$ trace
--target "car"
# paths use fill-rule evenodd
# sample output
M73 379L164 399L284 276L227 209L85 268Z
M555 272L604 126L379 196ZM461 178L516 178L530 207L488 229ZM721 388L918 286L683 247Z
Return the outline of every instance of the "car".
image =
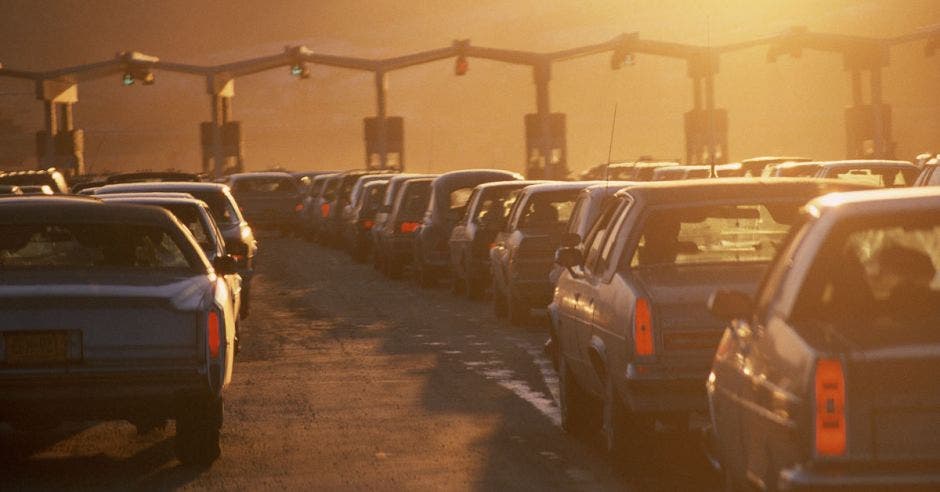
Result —
M616 192L625 187L638 184L642 182L619 181L608 181L588 186L580 191L577 199L566 226L566 232L561 239L561 246L583 248L583 244L590 241L596 232L594 225L603 214L610 215L616 210L620 200L615 198ZM564 268L555 262L549 275L549 281L553 289Z
M351 219L345 228L347 248L353 260L357 262L366 262L373 248L371 231L375 223L375 216L382 200L388 183L388 179L379 179L371 180L362 187L359 197L356 201L355 207L350 214Z
M891 490L902 489L937 490L940 486L940 442L940 380L936 377L940 363L940 251L940 191L935 188L910 188L830 194L808 203L802 221L773 263L755 296L730 286L713 292L709 310L728 324L713 359L707 385L712 435L711 446L731 489L760 488L771 490Z
M24 194L22 190L19 186L11 185L0 185L0 195L22 195Z
M687 166L665 166L654 169L650 181L662 181L688 179L694 179L707 178L710 176L711 170L709 166L693 165Z
M107 176L104 181L104 184L113 184L143 182L198 182L202 181L201 177L197 174L171 171L160 172L147 171L143 172L124 173Z
M711 179L652 183L627 187L616 194L620 209L595 225L599 230L582 251L575 247L561 247L556 253L556 261L567 269L559 279L549 311L552 322L547 352L556 354L563 428L575 434L589 429L597 406L603 418L601 428L607 452L621 455L644 449L658 424L687 431L691 414L706 414L705 380L723 329L723 321L709 314L705 305L710 292L718 287L752 292L806 202L827 192L863 189L867 186L831 180L799 179L715 178Z
M497 234L489 251L494 311L497 317L507 317L513 325L521 326L529 320L532 309L544 309L552 299L552 286L549 277L553 263L553 256L560 243L580 192L597 181L578 181L535 184L524 188L515 199L503 228Z
M305 239L312 241L316 239L317 232L321 218L320 205L320 199L323 194L328 179L336 175L338 173L327 173L317 175L310 179L310 183L307 187L307 190L303 197L303 208L300 215L301 229Z
M49 185L20 185L19 188L23 195L53 195L54 193L52 189Z
M469 198L466 212L454 228L449 239L449 247L455 294L465 294L473 300L482 298L491 281L490 275L489 250L498 233L505 225L505 221L509 208L507 204L513 194L532 184L542 183L546 181L520 181L515 180L484 183L475 187Z
M726 166L723 173L719 172L719 177L761 177L764 169L770 166L774 166L778 164L792 162L808 162L814 160L805 157L767 156L763 156L742 160L741 162L724 165L718 167Z
M450 265L449 240L452 230L463 215L467 206L467 201L472 191L477 185L488 182L515 180L523 180L522 176L516 172L494 169L469 169L444 173L434 179L430 199L423 219L415 235L414 244L414 258L412 264L415 281L422 287L429 287L437 283L439 279L449 274Z
M272 229L280 231L284 235L300 232L300 215L303 205L299 187L291 175L284 172L249 172L227 175L222 182L228 185L246 220L256 229Z
M187 194L167 193L155 194L119 194L103 195L99 198L106 203L122 203L161 207L168 211L189 230L211 264L215 259L226 256L225 242L208 206L203 202ZM235 346L237 351L239 346L238 327L239 323L238 314L241 310L241 288L242 280L236 271L222 276L225 280L231 294L232 309L236 316Z
M934 157L925 162L923 166L920 174L914 184L914 186L935 186L940 185L940 172L937 172L938 167L940 167L940 158Z
M349 193L348 203L344 207L341 214L339 231L341 244L343 248L352 254L356 242L355 237L358 235L360 226L357 215L361 207L364 194L365 186L372 182L378 181L386 183L391 175L386 173L377 173L364 175L358 178L353 185Z
M377 244L379 235L384 227L395 198L402 184L408 180L417 178L436 177L436 174L400 173L392 175L389 179L384 196L375 216L374 225L371 231L372 239L373 244ZM382 270L381 259L382 255L373 255L373 265L376 270Z
M866 184L885 187L910 186L916 181L919 170L912 163L905 161L868 160L846 160L842 161L821 161L787 162L765 168L765 175L776 177L810 177L846 180Z
M343 213L350 201L352 192L357 182L362 176L379 173L379 171L360 170L345 171L328 180L324 193L321 197L321 219L318 235L318 239L322 244L337 247L342 246Z
M0 341L0 421L28 427L69 420L127 420L145 430L167 419L176 419L175 455L185 464L209 464L219 457L224 393L232 378L235 317L225 283L215 276L236 271L231 257L221 257L209 263L189 231L165 209L125 204L107 204L93 198L49 196L0 198Z
M409 266L413 258L415 232L418 228L428 206L432 183L435 178L413 178L402 183L389 211L385 226L377 236L373 254L380 257L381 270L386 277L393 278L400 278L405 267Z
M239 315L241 319L247 319L250 313L250 286L254 271L259 246L252 228L244 218L228 186L220 183L196 182L148 182L106 185L95 190L95 196L111 194L122 194L183 193L202 201L208 205L213 217L221 232L226 244L226 252L236 260L238 272L242 279L242 290L241 307Z
M47 185L55 194L68 194L70 191L65 178L62 173L53 168L39 170L15 171L0 172L0 185L32 186L36 185L40 186Z
M656 170L663 167L679 166L680 164L676 162L664 161L643 160L639 161L616 162L595 166L580 174L579 178L584 181L595 180L615 180L638 181L651 181Z

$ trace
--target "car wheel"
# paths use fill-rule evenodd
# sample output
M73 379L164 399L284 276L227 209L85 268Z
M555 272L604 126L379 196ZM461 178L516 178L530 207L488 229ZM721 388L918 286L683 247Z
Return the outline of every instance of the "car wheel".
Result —
M652 429L652 424L645 422L637 416L630 413L625 407L614 387L610 376L606 377L602 414L602 431L604 439L605 450L611 455L617 457L623 457L628 455L629 451L642 451Z
M564 356L560 356L558 364L560 403L561 423L564 430L572 434L583 434L590 426L590 412L591 400L577 382Z
M506 299L508 316L510 323L515 326L524 326L529 322L530 312L531 310L527 303L512 295L512 286L508 284L506 293L505 295Z
M506 301L501 289L499 289L497 282L494 277L493 284L493 303L494 313L497 318L504 318L507 316L508 312Z
M222 425L223 403L221 398L211 398L189 402L177 418L176 427L175 450L177 458L185 465L210 465L221 455L220 436L220 430Z

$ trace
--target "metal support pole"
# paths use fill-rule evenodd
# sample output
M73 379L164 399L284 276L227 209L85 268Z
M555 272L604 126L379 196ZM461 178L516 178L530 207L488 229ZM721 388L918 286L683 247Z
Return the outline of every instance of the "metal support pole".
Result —
M386 118L387 114L386 101L387 94L386 75L384 71L379 70L375 72L376 103L377 103L377 141L380 163L380 170L386 170L387 166L387 126Z
M41 166L45 168L54 166L56 154L55 150L55 138L58 131L57 110L55 101L45 99L44 103L45 143L45 152L40 161Z
M714 75L710 73L705 77L705 101L707 122L706 149L707 147L708 164L711 168L711 174L714 175L715 157L714 118L715 109L714 94Z
M213 177L221 177L225 169L225 159L223 149L222 135L223 101L224 97L217 95L211 95L212 127L212 135Z
M686 127L686 163L690 165L698 164L700 160L700 155L697 144L701 137L697 132L693 130L690 135L689 129ZM692 78L693 86L693 108L692 117L696 117L701 114L702 106L702 76L695 76Z
M64 131L73 131L74 127L73 110L72 103L61 103L61 110L60 128Z
M536 87L536 96L537 116L539 124L539 151L543 160L543 174L542 178L547 180L556 179L554 167L552 163L552 148L551 127L550 116L551 118L549 95L549 82L551 77L550 70L551 65L546 60L534 65L534 76Z
M861 71L857 69L852 70L852 83L853 105L859 107L863 104L862 85Z
M886 138L883 122L884 122L882 94L882 76L880 67L872 67L870 73L871 94L872 116L874 148L874 156L878 158L883 158L888 157Z

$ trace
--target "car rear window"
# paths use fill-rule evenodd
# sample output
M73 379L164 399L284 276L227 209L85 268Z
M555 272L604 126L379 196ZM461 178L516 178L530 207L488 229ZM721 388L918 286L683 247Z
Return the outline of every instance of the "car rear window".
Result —
M233 192L238 193L297 193L298 190L295 181L289 177L259 177L257 178L237 179L233 184Z
M817 257L802 287L792 317L803 322L814 321L832 328L851 344L866 348L918 343L940 343L940 266L940 215L915 217L899 217L859 221L829 237L825 252Z
M715 205L661 209L651 211L643 224L638 245L630 265L637 267L661 265L724 264L751 262L770 262L791 226L797 220L800 203L769 204L753 203L727 205Z
M580 190L559 191L533 194L526 203L518 226L521 230L527 228L550 230L563 230L572 214Z
M918 173L917 168L903 169L891 167L864 166L842 167L830 169L824 177L833 178L850 182L881 187L897 187L910 186L916 180Z
M188 191L193 197L204 202L208 205L216 223L223 226L228 225L240 223L240 216L233 203L227 194L220 191Z
M195 262L186 255L187 245L178 243L171 232L155 226L120 224L71 223L67 224L0 224L0 270L80 268L96 269L101 268L138 270L143 269L192 270L196 268Z

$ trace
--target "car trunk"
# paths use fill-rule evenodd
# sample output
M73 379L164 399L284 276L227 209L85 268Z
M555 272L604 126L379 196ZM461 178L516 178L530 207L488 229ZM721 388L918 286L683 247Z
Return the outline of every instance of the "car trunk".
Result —
M154 368L192 369L205 360L201 312L211 293L209 281L202 277L168 277L136 275L94 276L84 275L37 281L6 279L0 286L0 341L3 345L0 374L40 374L125 373L144 372Z
M279 223L288 221L293 218L296 213L295 208L300 202L300 195L293 193L256 193L242 192L234 195L247 221L251 224Z
M634 277L648 297L653 311L654 333L658 334L656 352L660 358L678 357L688 361L689 357L710 361L716 349L726 323L708 312L707 301L712 292L718 288L735 290L753 295L767 265L763 263L742 264L717 264L638 268Z

